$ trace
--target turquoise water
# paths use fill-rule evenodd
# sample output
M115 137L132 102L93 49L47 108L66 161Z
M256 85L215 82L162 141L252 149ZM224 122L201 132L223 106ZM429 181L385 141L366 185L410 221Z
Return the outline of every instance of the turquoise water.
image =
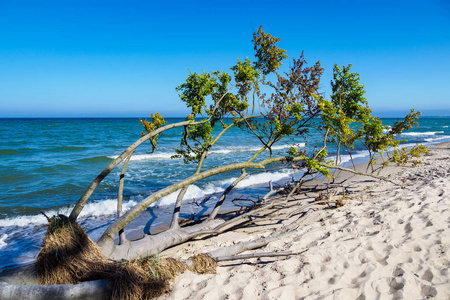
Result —
M59 213L70 213L70 209L94 178L116 157L128 146L140 137L142 126L137 118L95 119L0 119L0 249L2 253L0 260L0 268L32 259L36 254L45 233L46 219L40 214L41 210L48 215ZM150 153L151 148L149 143L142 145L133 156L128 168L124 193L126 210L155 191L190 175L195 171L195 165L185 165L182 160L169 158L174 154L174 148L180 144L181 133L178 128L163 134L156 153ZM80 220L94 239L100 235L105 226L115 218L118 181L121 164L99 186L80 216ZM260 147L259 140L234 127L211 151L203 169L248 159ZM427 144L450 140L450 118L422 118L419 126L402 135L401 139L408 139L406 146L417 142ZM255 196L265 194L269 179L282 183L292 177L292 171L277 165L271 172L252 175L239 185L234 195ZM209 197L212 206L216 195L240 174L236 171L223 175L219 175L197 183L190 188L186 197L186 203ZM176 195L169 195L148 209L149 216L168 213ZM313 142L305 146L303 139L281 141L274 149L274 154L284 154L292 144L300 145L310 152ZM200 210L194 205L187 205L183 215L188 216ZM353 156L360 159L367 157L367 151L356 148ZM320 142L320 133L312 131L307 140ZM152 218L142 230L148 233L151 227L159 224ZM391 124L399 119L382 119L385 124ZM169 123L182 121L182 119L168 119ZM348 161L348 157L343 156L343 161Z

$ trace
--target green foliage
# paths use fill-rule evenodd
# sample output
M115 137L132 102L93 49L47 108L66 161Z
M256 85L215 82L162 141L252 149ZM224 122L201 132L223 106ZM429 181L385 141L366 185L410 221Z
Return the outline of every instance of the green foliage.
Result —
M304 161L310 173L317 172L315 173L319 173L329 178L331 178L331 170L326 167L320 165L319 162L321 161L320 159L316 159L305 156L303 156Z
M165 121L163 116L158 112L154 113L156 114L150 114L152 121L150 122L146 120L148 119L142 120L141 118L139 119L145 130L148 133L152 132L157 129L162 127L168 122L166 121ZM151 138L150 137L150 141L152 146L152 153L157 147L157 143L160 136L160 134L158 134ZM142 136L146 134L146 133L142 132Z
M257 32L253 34L253 38L252 42L254 43L255 56L258 60L254 64L256 68L266 75L275 71L282 65L281 61L286 58L287 58L286 51L277 47L276 44L281 40L268 34L267 34L262 30L262 26L260 26Z
M359 83L360 78L358 74L350 71L352 65L344 66L341 68L335 65L334 70L334 81L331 82L332 90L331 100L329 101L319 96L315 96L321 111L322 120L325 125L326 131L326 136L329 141L336 141L338 144L338 151L337 156L339 156L340 144L344 145L349 152L354 147L354 143L358 141L369 151L369 165L373 165L375 161L374 158L376 154L383 155L389 148L398 146L401 142L397 137L404 131L409 129L413 126L417 125L417 119L420 113L413 110L407 115L403 121L395 122L392 128L383 125L380 119L372 116L366 98L364 98L364 86ZM395 150L394 155L394 160L402 164L404 160L403 154ZM382 166L386 166L389 162L385 162Z
M229 126L237 126L255 135L272 155L271 147L285 137L292 136L308 137L310 120L321 115L324 132L324 148L309 156L293 146L288 153L290 157L303 157L303 166L307 167L312 173L316 172L330 177L330 171L318 164L325 161L327 141L338 143L338 156L342 145L349 152L356 142L360 142L370 153L369 163L373 165L375 155L384 153L388 149L399 145L398 135L415 125L420 113L412 111L401 122L395 122L391 129L384 126L379 118L372 116L365 94L364 86L360 82L359 74L351 71L353 65L343 66L334 66L330 100L326 100L319 91L320 80L324 70L319 61L308 67L302 51L300 58L293 58L283 74L279 70L283 60L287 58L286 51L276 45L281 40L263 31L261 25L253 35L253 42L256 61L238 59L236 64L230 68L232 74L221 71L196 73L191 72L183 83L176 88L180 98L191 111L186 120L194 121L200 119L196 124L185 126L181 142L174 157L183 158L185 163L194 162L201 164L209 150L223 133L230 128L225 122L225 118L232 117L233 123ZM157 113L150 122L140 120L148 133L162 126L166 121ZM403 164L404 158L402 152L393 153L393 161ZM223 130L217 137L213 137L213 127L221 123ZM422 149L415 149L408 153L420 156ZM151 140L154 150L158 137L157 136ZM266 80L268 75L277 80L271 81ZM254 116L255 110L259 111L260 115Z
M356 140L362 137L363 131L357 129L366 126L367 130L374 132L378 123L370 116L371 111L367 106L367 101L364 97L364 86L359 83L359 74L350 72L352 65L344 66L341 68L335 65L333 77L334 81L331 82L332 89L331 102L321 97L316 97L320 107L322 119L328 131L328 135L330 139L336 139L338 144L342 144L349 149L353 148L353 145ZM360 127L352 128L351 124L359 123Z
M181 142L180 147L175 149L176 155L172 156L172 158L182 158L185 163L194 162L199 162L204 151L208 151L212 145L213 139L212 133L213 129L210 122L206 122L200 124L188 126L185 127L185 131ZM192 146L190 143L191 140Z
M258 120L253 120L247 123L247 129L258 137L266 147L270 148L275 143L287 136L295 135L305 137L309 130L307 124L313 118L319 115L320 110L314 97L318 95L320 79L323 72L320 62L316 62L312 67L308 67L303 52L299 59L293 59L291 64L286 72L282 75L274 71L278 81L274 82L262 80L260 82L273 91L270 95L257 91L260 102L260 106L264 108L265 112L262 117L264 121Z
M287 112L291 115L293 115L296 121L300 121L303 120L304 115L301 115L305 113L305 110L303 109L304 105L304 103L295 103L291 104L287 104L286 109Z
M338 143L342 143L346 146L352 148L355 140L359 137L355 131L351 129L350 125L355 121L346 115L344 111L339 107L319 96L315 96L318 102L318 105L321 111L321 115L322 121L326 128L328 133L327 137L330 142L338 141Z
M425 153L429 153L429 151L427 147L422 145L420 145L417 143L414 147L410 149L410 155L413 157L417 158L421 157L421 155Z
M351 119L354 119L358 121L364 121L370 112L366 107L368 103L364 95L365 93L364 86L359 83L360 78L358 73L350 72L352 66L350 63L347 67L343 65L342 69L336 65L334 66L333 75L334 81L331 82L332 91L331 100L332 103L343 111L344 115Z
M413 127L418 126L418 122L415 120L418 120L421 113L419 112L414 112L416 111L412 108L410 112L407 116L406 115L404 120L399 122L394 122L393 126L389 132L389 134L394 135L398 135L407 130Z
M405 147L403 147L399 152L397 148L395 149L392 155L391 160L393 162L398 166L404 166L408 164L409 162L414 167L415 167L421 164L422 162L415 158L420 158L422 154L427 153L429 152L427 147L422 145L416 144L416 146L415 146L409 150Z
M362 135L364 140L363 139L363 143L369 151L374 152L381 152L385 151L388 146L389 146L391 141L389 135L384 135L383 132L384 127L381 120L377 118L370 116L368 120L363 123Z
M295 157L299 155L298 149L295 147L290 147L287 153L290 157Z
M259 77L260 73L252 64L249 58L246 58L244 62L239 59L237 64L230 69L234 72L234 76L236 84L238 88L237 96L243 101L247 102L248 98L248 93L251 91L252 87L257 88L259 87L258 82ZM239 109L237 110L243 111L243 109Z
M312 94L317 93L321 76L323 72L319 62L307 68L303 53L299 59L294 59L288 71L282 76L277 71L282 64L282 60L287 58L286 51L277 47L279 39L265 33L261 26L253 36L254 49L257 60L253 63L248 57L242 62L239 58L236 65L230 68L233 72L233 76L225 72L216 71L212 73L197 74L191 72L186 81L177 88L180 98L192 110L187 120L195 120L199 115L213 127L219 122L225 128L224 118L232 115L234 124L252 133L258 137L264 146L270 150L272 145L284 137L292 135L305 135L308 130L305 124L312 118L318 115L319 110ZM204 130L189 127L183 135L182 141L175 157L183 157L186 162L199 161L201 154L212 146L213 135ZM268 98L260 89L263 84L274 91ZM273 72L278 80L274 83L265 81L265 76ZM260 119L256 119L254 115L255 108L259 110L263 105L266 111L260 115ZM249 101L249 94L253 94L253 102ZM212 104L207 108L208 97ZM237 92L230 92L235 85ZM248 108L252 105L250 114ZM234 85L230 87L234 80Z
M186 80L187 81L176 88L181 100L186 103L186 107L191 108L191 116L195 118L198 114L202 114L206 106L206 97L212 94L218 86L218 84L213 75L205 72L202 74L192 73L192 71Z
M391 160L399 166L405 166L408 160L407 149L408 148L404 147L400 150L402 151L398 151L398 149L394 149Z

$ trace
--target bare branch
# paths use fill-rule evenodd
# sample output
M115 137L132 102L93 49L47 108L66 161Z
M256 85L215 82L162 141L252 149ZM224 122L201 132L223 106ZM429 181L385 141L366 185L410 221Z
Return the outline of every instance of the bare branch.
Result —
M124 180L127 167L132 155L134 151L129 154L129 155L125 161L122 170L120 174L118 194L117 209L117 216L118 218L122 216L122 210L123 196ZM127 239L122 228L119 232L119 244L121 244Z
M297 255L301 254L307 251L309 249L307 249L297 252L288 251L280 252L271 252L255 253L239 255L229 256L224 256L216 257L215 259L217 262L238 260L255 258L270 257L290 256Z
M403 187L403 185L395 182L385 177L379 176L369 173L361 172L354 170L346 168L340 167L341 166L330 165L322 162L318 162L319 165L327 168L340 170L343 171L348 172L359 175L371 177L376 179L384 181L389 182L397 186Z

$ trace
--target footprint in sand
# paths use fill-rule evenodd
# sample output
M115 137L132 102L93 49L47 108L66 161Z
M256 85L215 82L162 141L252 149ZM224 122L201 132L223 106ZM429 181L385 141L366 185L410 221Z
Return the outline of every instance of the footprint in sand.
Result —
M404 230L406 234L408 234L412 232L413 230L413 229L410 222L409 222L405 225Z
M423 298L435 297L437 294L437 290L433 287L428 285L422 284L421 287L421 296L425 297Z
M403 275L405 272L401 267L399 264L394 270L393 272L393 276L398 277L404 276Z
M402 278L388 278L387 280L389 287L390 288L389 293L392 294L396 293L404 288L405 284L405 280Z
M431 283L432 280L434 276L432 272L431 273L430 269L427 269L421 277L422 279L427 281Z

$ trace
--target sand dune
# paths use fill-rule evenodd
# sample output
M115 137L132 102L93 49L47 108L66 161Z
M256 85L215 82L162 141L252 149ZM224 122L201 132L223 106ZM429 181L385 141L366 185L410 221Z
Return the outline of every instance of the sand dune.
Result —
M266 247L251 252L274 251L299 251L307 249L303 254L284 258L265 258L221 263L216 275L198 275L187 272L175 278L172 292L159 299L379 299L450 299L449 267L450 263L450 144L442 144L431 149L430 153L423 158L424 163L419 168L391 168L383 172L391 173L390 177L398 182L407 181L404 189L389 183L353 176L346 181L352 199L346 201L346 205L337 209L315 212L306 224L300 227L295 235L271 243ZM184 258L196 253L205 252L240 241L253 239L268 234L280 225L271 222L267 224L255 224L205 240L200 240L169 250L167 254ZM291 203L314 197L314 192L292 199Z

